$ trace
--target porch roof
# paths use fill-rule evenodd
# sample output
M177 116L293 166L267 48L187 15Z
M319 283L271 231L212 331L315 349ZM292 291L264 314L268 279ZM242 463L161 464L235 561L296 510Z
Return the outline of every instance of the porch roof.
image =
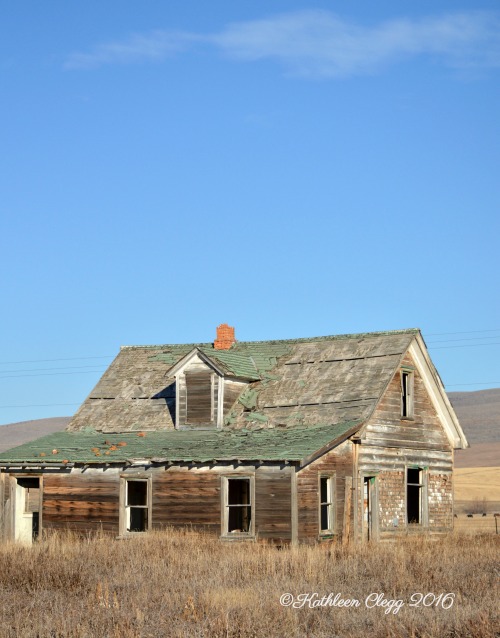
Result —
M288 428L264 428L256 430L183 430L105 434L98 432L58 432L17 447L0 454L0 466L19 464L33 464L46 466L77 463L92 464L123 464L133 461L209 463L215 461L282 461L303 462L325 448L332 447L359 429L362 421L348 421L335 424Z

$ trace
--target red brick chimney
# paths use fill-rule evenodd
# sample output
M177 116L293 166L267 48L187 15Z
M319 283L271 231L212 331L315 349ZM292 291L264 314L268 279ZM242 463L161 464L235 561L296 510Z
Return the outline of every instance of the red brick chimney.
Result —
M217 327L217 334L216 338L214 342L214 349L222 350L226 350L230 349L235 342L235 329L227 324L222 324Z

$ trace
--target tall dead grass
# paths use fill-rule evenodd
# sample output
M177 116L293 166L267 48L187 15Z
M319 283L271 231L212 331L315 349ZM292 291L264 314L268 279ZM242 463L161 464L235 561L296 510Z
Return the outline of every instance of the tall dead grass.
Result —
M117 542L104 536L82 539L69 534L52 536L29 547L8 544L0 547L0 636L7 638L75 638L201 637L326 637L475 638L498 635L498 536L450 536L438 541L415 538L388 544L343 547L338 545L276 549L266 545L225 543L196 531L167 530ZM279 596L288 592L296 596L302 593L317 593L320 598L331 593L360 601L360 607L283 607ZM455 602L451 608L408 606L414 592L455 593ZM398 613L386 613L383 607L366 608L365 599L374 592L405 603Z

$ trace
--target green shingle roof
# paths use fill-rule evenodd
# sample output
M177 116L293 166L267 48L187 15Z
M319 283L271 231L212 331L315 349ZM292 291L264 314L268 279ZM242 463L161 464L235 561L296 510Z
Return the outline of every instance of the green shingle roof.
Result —
M157 432L112 434L77 432L59 432L17 447L0 454L0 465L23 463L49 464L74 463L123 463L127 461L143 459L164 461L206 463L214 460L271 461L303 461L329 444L345 436L361 424L356 421L349 421L334 425L250 430L186 430Z
M251 380L259 380L263 373L267 372L276 366L277 358L290 352L290 348L286 342L281 343L251 342L238 342L230 350L215 350L212 344L197 344L177 346L157 346L165 351L149 356L149 362L159 361L172 365L196 348L206 355L223 369L226 374ZM121 349L132 349L137 347L127 346Z

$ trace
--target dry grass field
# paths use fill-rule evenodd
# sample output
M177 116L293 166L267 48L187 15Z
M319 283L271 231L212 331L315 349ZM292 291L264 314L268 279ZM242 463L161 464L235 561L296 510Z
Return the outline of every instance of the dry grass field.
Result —
M500 467L478 467L476 468L456 468L454 476L455 510L457 517L455 521L455 528L460 531L483 532L496 532L497 527L500 527L500 521L495 525L494 513L500 513ZM467 514L472 514L474 518L468 518Z
M338 545L276 549L265 545L224 543L195 531L166 531L118 542L104 537L81 539L69 536L54 536L29 547L10 545L0 546L0 636L7 638L62 638L217 637L351 638L360 636L402 638L480 638L498 635L498 536L469 536L456 534L434 542L416 537L395 543L344 547ZM319 597L338 593L344 599L358 599L360 606L287 607L280 605L280 596L288 592L296 597L302 593L317 593ZM409 606L412 594L429 592L427 604L441 594L453 593L454 597L437 599L437 606ZM379 600L404 601L391 607L365 605L369 594L383 595Z
M481 500L485 498L490 501L500 501L500 467L479 467L475 468L456 468L454 474L454 488L456 500Z

